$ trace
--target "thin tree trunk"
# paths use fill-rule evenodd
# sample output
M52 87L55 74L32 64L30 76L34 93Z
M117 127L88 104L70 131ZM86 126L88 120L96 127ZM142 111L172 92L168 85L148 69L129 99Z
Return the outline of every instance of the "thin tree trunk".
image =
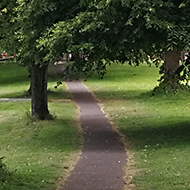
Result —
M32 97L31 95L32 116L37 119L42 120L46 119L50 119L51 117L49 113L47 101L47 65L33 64L31 70L31 87Z

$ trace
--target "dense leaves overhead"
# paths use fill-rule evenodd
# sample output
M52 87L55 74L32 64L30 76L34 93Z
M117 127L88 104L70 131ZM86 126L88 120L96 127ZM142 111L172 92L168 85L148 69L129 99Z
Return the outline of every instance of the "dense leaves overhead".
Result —
M51 58L55 55L59 54L59 46L61 52L66 51L75 53L79 51L87 55L92 60L100 60L108 58L111 60L117 60L126 61L124 60L136 61L140 58L147 57L143 55L153 55L175 47L182 49L189 47L189 34L190 26L189 22L190 16L189 5L190 5L189 1L164 1L160 0L154 1L147 0L145 1L141 0L137 1L129 0L114 0L110 1L99 1L96 3L91 3L86 11L80 13L74 18L68 22L60 22L55 25L41 38L40 42L42 46L47 47L50 51L47 57Z
M188 49L190 36L190 0L169 0L165 1L161 0L118 0L100 1L58 0L53 1L49 0L38 0L32 1L20 0L14 1L9 0L0 2L1 10L1 16L4 21L1 25L3 29L0 34L2 40L6 35L6 39L0 41L9 49L12 49L23 62L34 61L40 63L53 61L61 56L63 52L69 52L73 54L78 54L82 55L83 61L92 66L96 63L103 63L103 60L108 59L112 61L116 60L134 62L138 64L138 61L147 60L147 55L151 56L176 47L179 49ZM9 32L4 27L7 23ZM11 17L6 13L11 11ZM7 22L9 18L10 22Z

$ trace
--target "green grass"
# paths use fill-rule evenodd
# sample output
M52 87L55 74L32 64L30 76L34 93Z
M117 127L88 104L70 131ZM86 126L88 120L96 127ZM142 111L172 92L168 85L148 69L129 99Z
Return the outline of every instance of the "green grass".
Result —
M28 96L26 92L29 88L30 84L30 79L28 75L27 67L19 66L14 62L0 62L0 98L16 98L14 97L20 98ZM60 79L56 76L55 72L52 67L49 67L48 72L48 87L49 99L65 99L70 98L67 92L68 91L63 90L62 86L64 86L64 84L60 86L60 88L55 89L54 87Z
M151 95L151 90L157 85L158 73L158 68L142 65L139 67L133 67L126 65L113 65L108 68L108 73L104 80L99 80L94 78L90 79L85 83L95 94L103 105L105 111L118 127L119 129L126 137L130 141L131 147L130 149L135 153L135 165L129 169L136 170L137 173L131 182L137 186L133 189L156 190L183 190L190 189L190 183L189 179L190 175L190 163L189 161L190 153L189 149L190 145L190 120L189 116L190 110L190 97L188 92L174 95L156 97ZM130 171L126 171L128 174Z
M70 97L64 85L55 91L53 87L58 78L52 76L52 71L50 71L51 78L48 87L51 92L49 96L49 110L55 119L50 121L41 121L31 122L30 117L30 102L0 102L0 157L6 157L2 160L6 165L6 169L3 173L0 169L0 190L14 190L18 189L25 190L49 190L54 189L62 183L72 168L73 164L76 162L81 144L81 133L79 129L78 118L78 112L75 105L70 101ZM18 97L17 95L21 96L28 87L29 83L26 78L27 74L25 68L19 67L12 63L0 64L0 97Z
M0 98L14 97L18 97L23 95L23 92L28 90L29 86L29 81L27 69L25 67L19 66L16 63L12 62L0 62Z

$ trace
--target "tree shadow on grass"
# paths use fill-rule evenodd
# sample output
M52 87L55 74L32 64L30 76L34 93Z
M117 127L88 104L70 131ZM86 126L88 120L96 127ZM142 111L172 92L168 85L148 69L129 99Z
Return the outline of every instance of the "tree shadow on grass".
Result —
M187 117L185 121L180 122L176 122L168 124L166 124L162 123L161 125L157 125L153 126L148 126L148 123L146 126L134 127L127 128L122 128L122 133L129 137L134 143L135 148L137 149L141 149L145 147L145 146L149 146L155 149L166 147L189 146L190 144L190 121ZM167 118L165 121L167 122L170 118Z
M18 171L16 170L12 172L7 168L6 169L6 170L2 172L0 170L0 189L2 190L6 190L10 189L11 190L15 189L15 190L19 189L26 190L35 190L39 189L43 190L51 188L54 184L52 179L48 178L48 170L44 167L40 166L36 166L37 169L31 168L29 167L25 168L25 174L21 174L19 170ZM38 170L42 170L39 172L42 173L44 172L44 175L39 176L38 171ZM45 179L43 178L46 177Z
M20 76L8 76L4 78L1 78L0 83L0 85L6 85L4 86L10 85L14 86L15 85L22 85L22 83L25 84L29 82L29 78L28 80L27 76L22 76L22 75Z
M69 99L70 97L66 91L62 90L55 89L55 90L48 89L48 99ZM26 90L22 91L22 90L20 91L12 92L3 94L2 96L1 94L1 98L31 98L31 97L30 93Z
M29 74L27 70L27 67L23 67L19 66L15 63L6 63L8 64L4 64L0 65L0 85L3 86L3 85L8 86L8 85L13 86L20 86L23 84L28 84L30 83L30 79ZM47 74L47 78L49 82L55 82L56 85L56 82L62 80L61 77L57 75L55 71L49 70Z

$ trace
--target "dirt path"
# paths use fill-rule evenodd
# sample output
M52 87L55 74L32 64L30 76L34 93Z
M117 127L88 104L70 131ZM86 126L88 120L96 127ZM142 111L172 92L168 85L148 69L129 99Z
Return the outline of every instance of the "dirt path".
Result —
M80 159L73 171L71 173L62 189L63 190L121 190L124 185L124 168L126 164L126 154L125 149L123 144L119 141L120 137L117 132L113 130L111 125L100 108L97 102L83 84L79 80L74 82L67 82L68 87L72 94L77 104L80 108L81 116L81 125L83 130L84 138L84 145Z

